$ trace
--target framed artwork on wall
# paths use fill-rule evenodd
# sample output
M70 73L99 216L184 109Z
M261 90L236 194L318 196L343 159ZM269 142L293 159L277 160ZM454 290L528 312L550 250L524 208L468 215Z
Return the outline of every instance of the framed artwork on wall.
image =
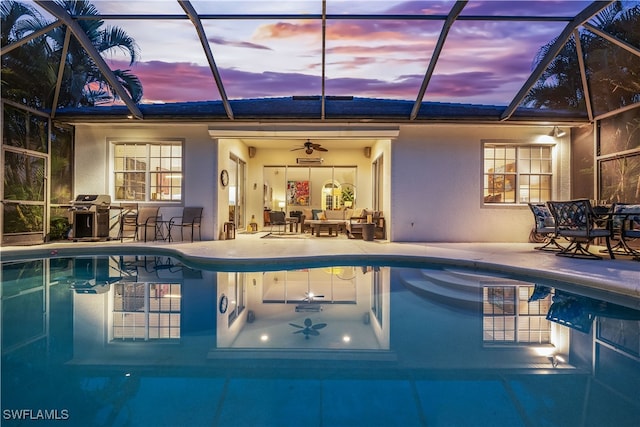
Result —
M287 205L304 206L309 206L310 202L309 198L310 192L310 188L309 181L287 181Z

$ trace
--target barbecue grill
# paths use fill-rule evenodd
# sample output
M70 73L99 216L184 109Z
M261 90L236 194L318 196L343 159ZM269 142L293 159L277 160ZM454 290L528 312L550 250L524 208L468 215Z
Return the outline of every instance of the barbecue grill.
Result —
M77 196L75 200L71 202L70 212L72 212L73 236L73 240L84 239L97 239L109 237L109 213L111 205L111 199L110 195L92 195L82 194Z

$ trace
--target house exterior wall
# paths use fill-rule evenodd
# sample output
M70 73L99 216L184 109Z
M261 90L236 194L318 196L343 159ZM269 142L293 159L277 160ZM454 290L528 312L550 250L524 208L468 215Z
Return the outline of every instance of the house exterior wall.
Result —
M76 125L75 144L75 179L74 186L76 194L111 194L114 201L110 153L112 141L146 142L155 141L184 141L183 166L184 178L183 203L172 204L167 202L157 203L162 206L161 214L168 219L172 216L180 216L183 206L203 206L202 235L203 240L213 239L217 232L217 215L213 214L218 211L217 187L219 180L216 174L216 167L218 160L217 142L208 135L206 125L188 125L174 126L170 125L120 126L111 124L103 126L95 126Z
M482 141L534 142L539 136L549 132L549 127L494 125L490 126L448 125L401 125L399 136L393 140L371 140L371 157L365 157L362 149L349 149L347 140L344 149L333 149L322 154L324 165L349 165L358 167L357 207L372 207L371 163L379 156L383 156L384 174L382 207L387 218L387 235L392 241L453 242L527 242L533 219L527 205L513 206L484 206L482 196ZM258 148L254 157L249 156L247 143L233 138L217 139L210 134L206 124L108 125L76 125L75 193L112 193L110 162L110 141L184 140L184 184L183 205L204 206L202 236L204 240L218 239L224 223L228 218L228 190L223 190L219 179L220 171L228 167L231 153L247 163L247 224L253 214L260 224L263 205L263 166L295 165L300 152L291 152L289 143L273 148ZM570 198L570 150L568 136L558 139L554 153L554 199ZM163 210L168 215L180 212L182 204L169 207L163 202Z
M392 207L391 215L393 224L391 237L393 241L460 242L526 242L533 223L532 214L527 206L483 205L482 141L536 142L550 128L466 125L437 126L401 126L399 138L392 143L391 189ZM559 139L554 154L554 198L569 198L568 139Z

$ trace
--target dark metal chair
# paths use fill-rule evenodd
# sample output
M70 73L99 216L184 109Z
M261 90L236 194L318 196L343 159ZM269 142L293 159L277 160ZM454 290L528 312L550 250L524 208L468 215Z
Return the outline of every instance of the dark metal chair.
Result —
M611 245L610 239L611 235L611 228L605 224L605 227L598 226L598 222L602 222L602 217L598 217L594 212L589 199L579 199L567 201L551 201L547 203L554 219L556 230L556 236L565 238L570 241L570 244L556 255L560 256L596 259L602 259L602 257L589 251L589 245L597 238L604 238L611 259L615 258Z
M197 227L199 240L201 240L201 224L203 208L201 207L184 207L183 212L181 216L173 217L170 219L169 226L169 239L171 242L172 236L172 229L175 227L180 227L181 233L181 240L184 240L183 234L184 228L189 228L191 231L191 241L194 242L194 231Z
M282 211L272 211L268 214L270 215L270 219L271 231L272 233L274 225L278 226L279 231L281 226L283 228L281 229L286 231L286 225L287 225L285 213ZM283 234L283 231L280 231L279 234Z
M631 246L633 241L640 239L640 204L615 204L613 208L612 219L612 227L614 234L617 230L619 234L619 243L614 248L614 252L616 249L621 253L625 255L631 255L636 259L640 259L640 249L636 246Z
M546 204L542 203L527 203L534 216L534 227L532 230L531 241L545 244L534 248L538 250L553 251L561 251L565 248L559 244L556 239L557 239L555 223L553 216Z
M139 209L136 221L136 233L135 231L136 240L141 240L141 230L143 230L144 241L147 242L148 232L152 237L154 241L156 237L156 230L159 212L159 207L144 207Z
M121 205L119 231L119 238L122 242L125 237L127 237L135 239L136 237L137 226L138 208L138 203L122 203ZM126 235L128 231L130 235Z

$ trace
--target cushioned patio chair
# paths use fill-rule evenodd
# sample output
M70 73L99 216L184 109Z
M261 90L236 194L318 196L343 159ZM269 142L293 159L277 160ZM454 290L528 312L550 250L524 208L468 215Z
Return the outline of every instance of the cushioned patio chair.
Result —
M283 234L286 229L286 225L287 225L285 213L282 211L270 211L270 217L271 233L273 230L273 226L277 226L279 230L279 234Z
M600 256L589 251L589 245L597 238L604 238L611 259L615 258L610 242L611 230L610 226L599 227L597 223L602 222L602 218L597 216L593 211L590 201L587 198L567 201L551 201L547 203L554 219L556 230L556 236L565 238L570 241L570 244L556 255L560 256L596 259L603 259Z
M534 248L538 250L551 251L561 251L565 249L557 241L556 228L554 218L546 204L542 203L527 203L534 216L534 227L532 231L531 241L545 244Z
M613 208L613 217L612 221L614 234L616 231L616 227L618 227L619 241L614 250L617 248L623 254L632 256L636 259L640 259L640 248L631 245L633 241L640 239L640 204L616 204Z
M363 224L367 224L369 214L371 217L371 221L374 225L374 237L378 239L386 239L386 222L382 211L370 211L365 209L362 212L361 216L354 216L350 217L346 224L347 232L349 238L363 238Z
M201 223L203 208L201 207L184 207L183 212L181 216L173 217L170 219L169 226L169 240L173 240L172 231L175 227L179 227L181 232L181 240L184 240L183 232L185 228L190 229L191 235L191 242L194 242L194 231L197 227L199 240L201 240Z
M146 243L148 239L155 240L156 238L156 230L159 212L159 207L144 207L139 209L136 221L136 229L135 234L136 240L141 240L141 236L144 236L144 240Z

